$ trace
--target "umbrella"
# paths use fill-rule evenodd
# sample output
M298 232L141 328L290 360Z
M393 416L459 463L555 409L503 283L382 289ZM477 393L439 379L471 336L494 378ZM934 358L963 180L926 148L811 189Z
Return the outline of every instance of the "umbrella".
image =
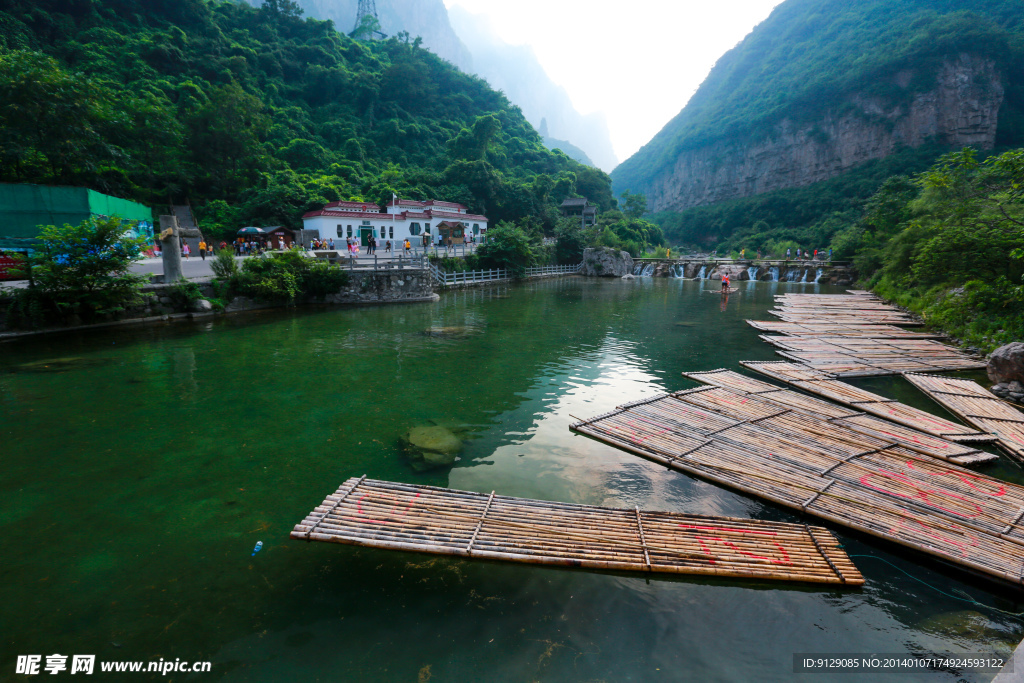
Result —
M241 229L236 233L239 235L262 235L266 234L264 230L260 228L256 227L246 227Z

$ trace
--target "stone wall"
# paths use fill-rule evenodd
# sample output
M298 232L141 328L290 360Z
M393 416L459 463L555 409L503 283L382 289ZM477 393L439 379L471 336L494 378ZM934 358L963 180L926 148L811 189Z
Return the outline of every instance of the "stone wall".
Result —
M410 269L383 271L351 271L349 284L336 294L327 296L323 303L334 304L374 304L433 301L439 298L432 290L433 280L429 270ZM208 299L216 298L215 286L210 279L194 279L205 298L187 310L175 305L171 296L172 284L149 284L141 290L142 302L127 308L121 315L102 320L98 325L122 324L126 321L157 321L200 314L214 314ZM224 313L232 313L250 310L286 307L286 303L260 301L237 295L225 303ZM0 298L0 332L5 332L6 301ZM73 321L66 329L81 326L81 321ZM312 300L297 303L322 303Z

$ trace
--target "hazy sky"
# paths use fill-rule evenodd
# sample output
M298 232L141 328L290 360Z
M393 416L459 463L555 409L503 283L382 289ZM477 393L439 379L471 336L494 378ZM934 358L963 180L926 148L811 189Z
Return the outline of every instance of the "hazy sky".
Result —
M472 13L488 15L498 33L508 44L530 44L553 81L565 87L577 110L585 114L595 111L605 112L613 144L620 161L628 158L680 111L718 58L761 22L781 0L624 0L617 2L603 0L444 0L447 6L460 5Z

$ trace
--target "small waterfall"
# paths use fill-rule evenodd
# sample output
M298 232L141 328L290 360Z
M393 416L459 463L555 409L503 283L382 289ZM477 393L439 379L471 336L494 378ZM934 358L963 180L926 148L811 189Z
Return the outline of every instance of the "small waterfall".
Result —
M641 263L637 263L634 267L633 271L633 275L636 276L640 276L642 272L643 268L643 264Z
M791 282L795 281L796 269L794 268L788 268L785 275L782 281Z
M757 280L757 274L758 268L755 266L751 266L747 268L748 280Z
M647 264L643 269L640 275L643 277L652 277L654 273L655 269L655 264Z
M802 283L806 283L809 272L809 268L805 268L804 270L803 268L803 273L800 282Z
M818 283L824 271L824 269L822 268L818 268L816 272L816 277L815 275L814 283Z
M779 267L773 266L768 270L772 277L772 281L777 282L779 281L779 273L780 275Z
M705 279L706 275L706 267L702 265L698 273L697 274L696 279L701 279L701 280Z
M685 277L685 270L684 266L678 264L671 267L670 273L671 273L670 277L682 279Z

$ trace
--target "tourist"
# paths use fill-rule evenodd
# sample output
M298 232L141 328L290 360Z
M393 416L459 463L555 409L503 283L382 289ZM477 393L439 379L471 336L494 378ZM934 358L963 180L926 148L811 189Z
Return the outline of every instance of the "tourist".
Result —
M407 237L404 242L404 247L405 255L409 255L411 249L411 245L409 240Z
M741 260L745 258L745 248L742 248L740 252L740 258Z
M201 260L205 261L205 258L207 249L207 245L205 241L201 239L199 243L199 251L201 256Z
M390 239L387 239L385 243L385 254L391 253L392 249L392 244Z
M813 259L816 260L817 260L818 256L818 249L815 249L814 252Z
M371 235L369 239L368 254L375 254L376 246L377 244L375 236Z
M190 249L190 248L187 242L183 243L182 253L185 259L189 261Z
M831 262L832 258L833 250L830 246L828 253L828 261Z
M787 248L786 253L786 259L788 260L791 256L791 248Z
M723 274L721 282L723 292L727 292L730 287L730 283L728 273Z

